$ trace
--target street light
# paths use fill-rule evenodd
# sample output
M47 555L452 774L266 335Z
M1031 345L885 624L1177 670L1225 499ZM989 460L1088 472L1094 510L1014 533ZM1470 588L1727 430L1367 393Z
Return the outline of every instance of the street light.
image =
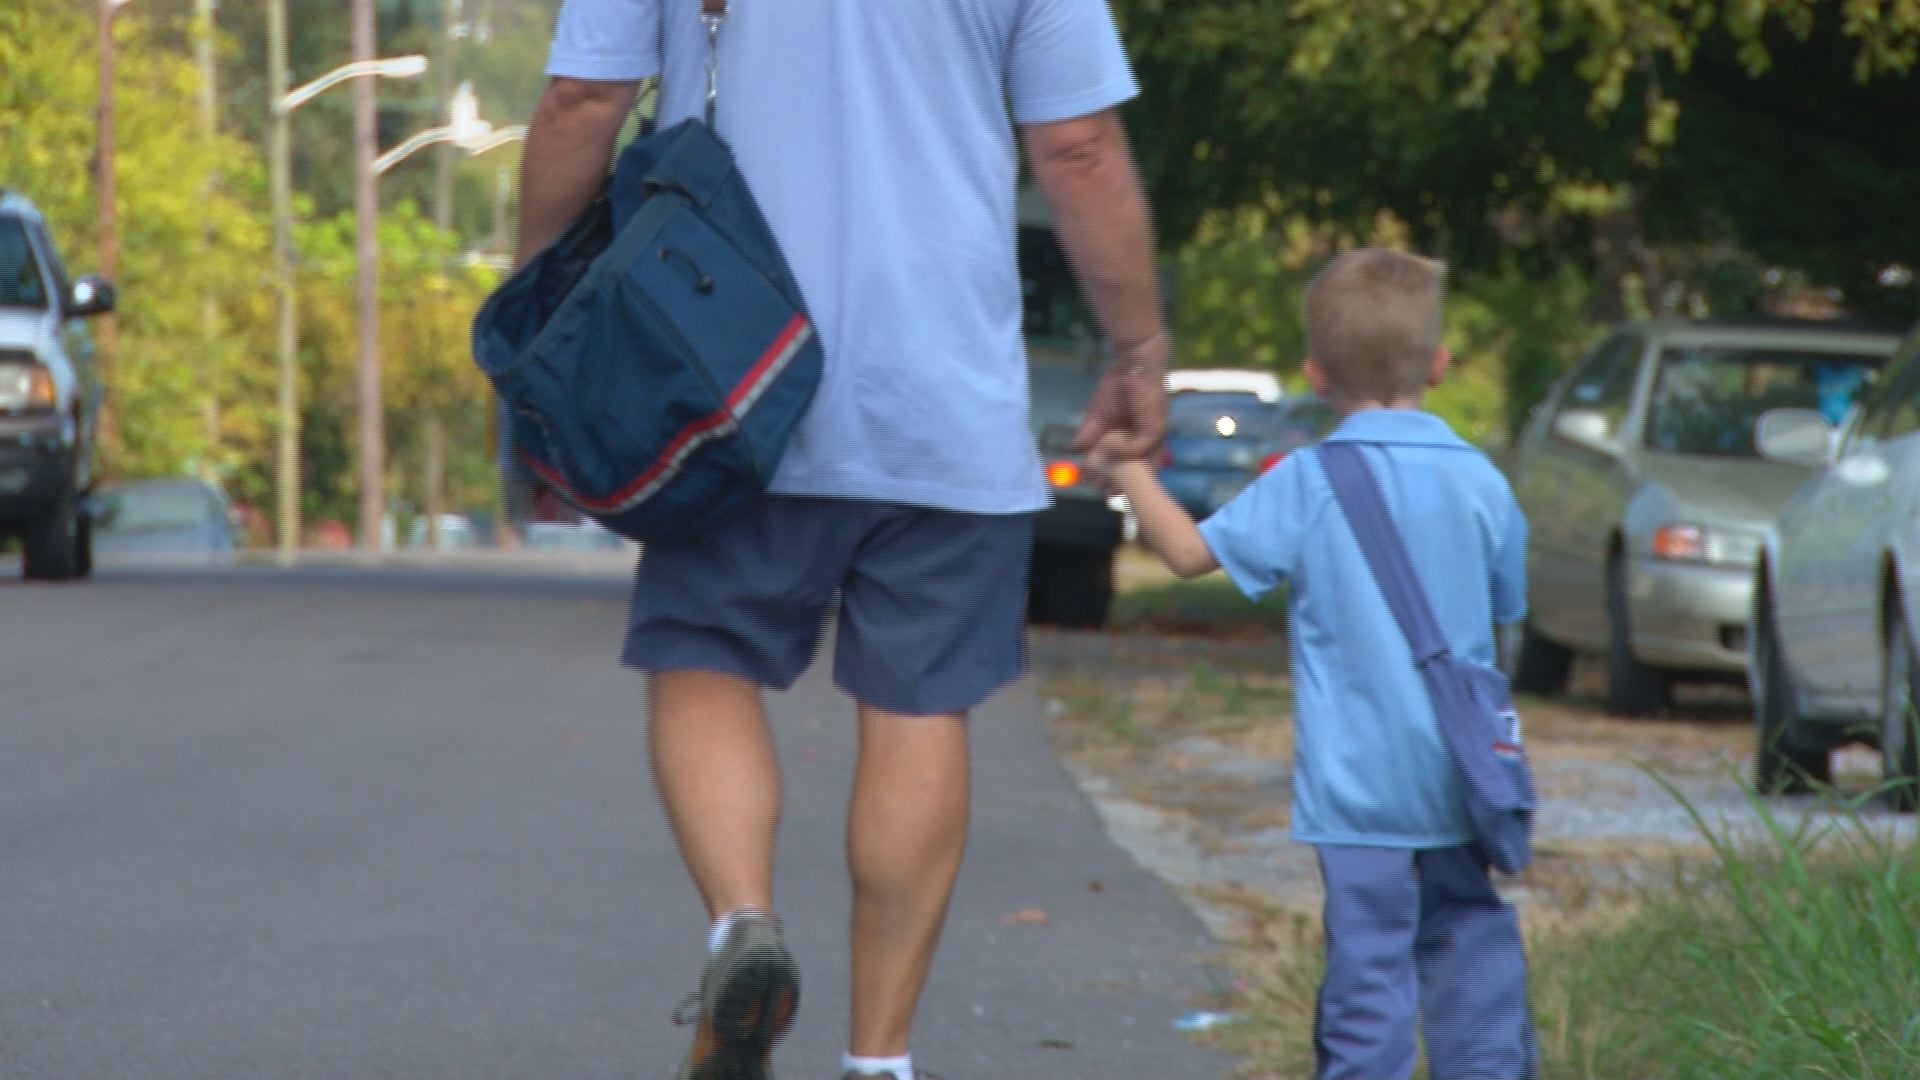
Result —
M423 74L428 66L425 57L409 56L347 64L289 93L288 36L285 0L268 0L270 124L270 163L278 324L279 379L278 396L279 429L276 462L278 497L278 548L281 561L291 563L298 549L300 532L299 408L297 378L297 322L291 200L291 113L318 95L342 82L363 77L411 78Z
M419 132L378 157L372 164L375 175L383 175L408 157L427 147L443 143L452 143L467 149L496 136L492 125L479 117L477 100L470 83L462 83L449 106L449 123Z
M332 87L356 77L414 78L424 74L429 66L429 59L422 55L408 55L394 58L349 63L285 95L274 106L276 112L282 114L290 113Z

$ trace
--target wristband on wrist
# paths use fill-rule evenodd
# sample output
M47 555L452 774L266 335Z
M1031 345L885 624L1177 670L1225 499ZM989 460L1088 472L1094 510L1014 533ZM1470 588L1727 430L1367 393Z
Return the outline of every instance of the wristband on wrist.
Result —
M1123 345L1109 343L1108 355L1111 362L1127 374L1136 377L1146 377L1164 371L1166 364L1164 356L1147 359L1136 355L1141 351L1155 345L1160 345L1170 352L1170 344L1166 330L1159 330L1149 337Z

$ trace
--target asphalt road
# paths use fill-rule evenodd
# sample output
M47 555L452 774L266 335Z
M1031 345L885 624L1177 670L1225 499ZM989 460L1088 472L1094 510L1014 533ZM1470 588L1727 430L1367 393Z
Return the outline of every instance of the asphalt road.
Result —
M614 663L626 592L620 579L335 570L107 574L80 586L31 586L0 579L0 1076L8 1080L484 1080L669 1080L686 1037L668 1016L696 980L706 931L646 779L641 679ZM1227 1063L1188 1044L1171 1026L1214 977L1197 960L1209 947L1198 923L1171 892L1115 848L1049 750L1035 698L1016 688L975 716L977 785L972 845L915 1045L918 1061L947 1080L1179 1080L1223 1077ZM805 980L799 1024L777 1058L785 1080L836 1078L846 1001L842 815L855 748L848 709L821 671L772 703L790 790L777 890ZM1008 925L1008 914L1042 908L1045 925Z

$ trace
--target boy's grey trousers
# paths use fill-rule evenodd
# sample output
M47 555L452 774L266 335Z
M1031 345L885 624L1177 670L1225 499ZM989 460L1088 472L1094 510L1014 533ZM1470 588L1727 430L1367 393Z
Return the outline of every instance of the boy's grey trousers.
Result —
M1326 973L1320 992L1315 1025L1317 1080L1410 1080L1416 1067L1416 1020L1424 1039L1432 1080L1533 1080L1538 1070L1536 1042L1527 996L1525 956L1515 912L1494 891L1484 859L1471 846L1424 850L1322 845L1317 847L1325 890Z

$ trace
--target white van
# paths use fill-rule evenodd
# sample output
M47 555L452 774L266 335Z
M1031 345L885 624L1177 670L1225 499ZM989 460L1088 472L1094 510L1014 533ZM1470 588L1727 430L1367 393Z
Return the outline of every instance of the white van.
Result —
M1252 395L1266 403L1278 402L1284 395L1284 390L1278 378L1270 372L1239 369L1195 369L1170 371L1167 377L1167 388L1170 393L1192 392L1243 393Z

